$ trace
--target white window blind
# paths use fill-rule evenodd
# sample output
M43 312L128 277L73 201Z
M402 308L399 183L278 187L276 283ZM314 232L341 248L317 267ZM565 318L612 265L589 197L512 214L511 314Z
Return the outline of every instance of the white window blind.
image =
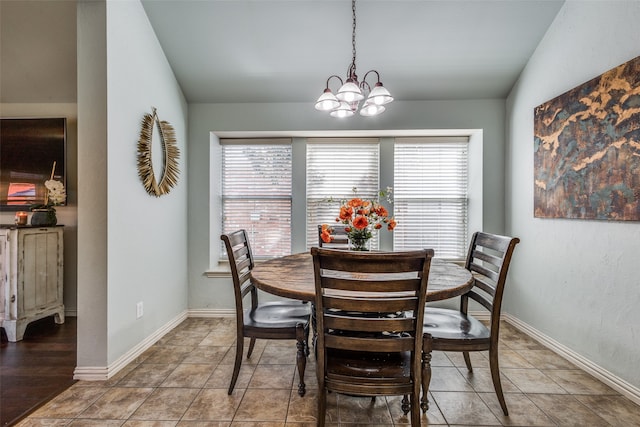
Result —
M394 216L399 224L393 234L395 250L434 248L436 257L450 259L463 259L466 255L468 227L468 138L396 138L394 148Z
M318 246L318 236L317 225L325 223L332 225L336 223L335 219L339 216L340 201L354 197L353 188L357 188L357 196L363 198L376 198L379 188L379 143L377 138L309 138L306 147L306 171L307 247ZM378 247L377 232L371 242L372 250ZM327 199L334 199L330 203Z
M221 139L222 149L222 229L224 234L242 228L247 230L254 258L266 258L283 256L291 253L292 170L292 148L290 139L264 140L241 140ZM222 254L227 255L223 247Z

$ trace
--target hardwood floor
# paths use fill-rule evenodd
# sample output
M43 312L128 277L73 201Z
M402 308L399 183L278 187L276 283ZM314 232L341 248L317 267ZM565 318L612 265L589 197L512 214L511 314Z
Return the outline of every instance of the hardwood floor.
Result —
M75 317L67 317L64 324L56 325L52 316L29 324L23 340L15 343L8 342L4 329L1 329L0 348L0 426L11 426L47 401L73 384L73 371L76 365L76 329L77 323Z

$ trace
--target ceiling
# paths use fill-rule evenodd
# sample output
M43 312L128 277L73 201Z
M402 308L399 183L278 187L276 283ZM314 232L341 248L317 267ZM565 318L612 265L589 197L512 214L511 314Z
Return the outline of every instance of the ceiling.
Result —
M344 79L351 60L351 2L345 0L141 0L147 15L188 101L192 103L271 102L312 102L321 94L330 75L336 74ZM359 0L357 4L357 73L361 79L370 68L378 71L385 86L398 101L424 100L502 98L506 96L563 4L564 0ZM68 102L76 96L75 85L56 84L56 80L75 75L75 49L70 53L67 46L75 47L75 14L73 1L0 1L2 30L0 97L2 102ZM45 54L50 62L54 53L61 66L39 66L38 61ZM15 42L28 43L27 49L11 49ZM36 29L44 35L35 38ZM60 21L52 25L51 16Z

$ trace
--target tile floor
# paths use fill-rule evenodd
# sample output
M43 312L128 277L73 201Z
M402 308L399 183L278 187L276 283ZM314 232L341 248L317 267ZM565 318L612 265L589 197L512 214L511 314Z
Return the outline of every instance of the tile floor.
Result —
M287 426L292 427L315 426L317 391L313 355L309 359L306 373L307 393L303 399L297 395L294 342L259 340L250 360L245 359L234 394L227 396L227 389L233 365L235 332L234 320L230 318L191 318L186 320L113 378L104 382L78 382L20 422L18 426L128 426L132 427L207 426ZM501 330L501 369L510 417L503 416L493 390L485 353L473 354L474 374L468 374L460 354L434 352L429 411L423 417L423 425L478 426L640 426L640 407L506 323ZM409 421L400 410L400 397L369 399L330 394L327 416L328 426L379 426L408 425Z

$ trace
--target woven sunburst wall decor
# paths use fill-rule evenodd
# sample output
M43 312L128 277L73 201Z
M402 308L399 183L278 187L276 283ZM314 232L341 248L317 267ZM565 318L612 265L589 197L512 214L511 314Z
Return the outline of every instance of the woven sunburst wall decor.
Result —
M157 108L153 108L152 114L145 114L142 121L140 135L138 143L138 155L137 157L138 173L147 192L151 195L158 197L168 193L177 183L178 177L180 172L178 167L179 151L176 141L175 132L172 126L168 122L159 120L156 109ZM161 177L159 183L156 179L152 162L152 141L154 126L156 126L159 133L163 159Z

